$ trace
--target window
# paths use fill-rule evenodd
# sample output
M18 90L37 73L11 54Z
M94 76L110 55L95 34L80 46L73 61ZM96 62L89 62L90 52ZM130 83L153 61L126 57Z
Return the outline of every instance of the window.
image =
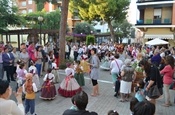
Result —
M30 13L34 11L32 9L28 9L28 13Z
M26 14L28 12L26 10L22 10L22 14Z
M154 19L161 19L162 9L154 9Z
M21 2L21 4L24 8L26 5L26 1L22 1L24 2Z
M28 0L28 4L32 4L32 0Z

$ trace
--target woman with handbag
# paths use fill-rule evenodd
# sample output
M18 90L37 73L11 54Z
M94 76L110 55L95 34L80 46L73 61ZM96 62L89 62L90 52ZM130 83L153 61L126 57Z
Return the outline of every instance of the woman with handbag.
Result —
M128 96L131 92L131 88L134 75L134 69L131 65L131 61L130 59L126 59L124 63L125 63L125 65L122 70L121 73L121 80L120 89L121 97L120 102L128 101Z
M157 67L154 65L148 62L148 60L144 59L143 59L139 62L139 66L145 71L146 76L145 80L146 84L145 88L146 92L145 91L146 95L146 99L154 104L156 103L156 99L160 97L162 94L162 81L160 75L160 73Z
M163 70L160 71L160 74L163 74L163 82L164 90L165 104L164 102L163 106L168 107L171 105L170 98L169 88L170 86L173 82L173 74L175 70L174 69L174 58L171 56L166 56L165 59L165 63L166 65Z

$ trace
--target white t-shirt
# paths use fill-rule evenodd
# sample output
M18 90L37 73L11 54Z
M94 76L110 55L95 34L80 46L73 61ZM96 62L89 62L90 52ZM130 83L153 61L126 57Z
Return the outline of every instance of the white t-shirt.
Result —
M116 59L111 62L110 67L111 68L111 73L118 73L122 66L123 65L123 62L120 60L119 59ZM116 63L116 62L118 62ZM117 64L118 63L118 65ZM119 67L118 67L119 66Z

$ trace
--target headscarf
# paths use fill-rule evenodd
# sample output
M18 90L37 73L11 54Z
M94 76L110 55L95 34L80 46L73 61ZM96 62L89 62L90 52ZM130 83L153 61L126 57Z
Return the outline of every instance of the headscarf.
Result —
M25 89L26 92L29 93L29 94L34 92L33 89L33 85L32 87L33 82L32 79L33 75L31 73L27 73L26 76L26 81L24 85Z

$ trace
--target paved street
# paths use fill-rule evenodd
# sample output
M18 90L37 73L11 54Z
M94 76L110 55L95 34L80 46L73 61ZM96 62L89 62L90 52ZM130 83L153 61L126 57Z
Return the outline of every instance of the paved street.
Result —
M118 98L116 98L113 96L114 94L112 86L111 78L108 71L104 71L100 70L100 77L101 75L99 82L100 91L100 95L96 97L92 97L90 96L92 87L92 84L89 84L89 80L87 76L86 78L85 76L86 86L83 87L83 90L88 93L89 99L89 103L87 107L87 109L91 111L95 111L100 115L106 115L108 111L108 110L112 109L113 110L117 110L120 114L121 115L130 115L129 104L129 102L121 103ZM39 99L39 97L40 93L37 93L36 104L36 113L39 115L62 115L63 111L71 107L72 106L71 99L72 98L65 98L61 96L58 94L55 100L49 101ZM160 99L157 101L156 110L156 115L174 115L175 109L175 105L172 106L168 108L166 108L160 105L164 102L162 101L164 100ZM64 72L63 70L60 70L60 78L62 79L65 77ZM171 90L171 95L173 96L174 91L172 92ZM56 84L57 89L59 85L60 84ZM13 83L11 83L12 86L16 85ZM41 77L41 83L43 82Z

